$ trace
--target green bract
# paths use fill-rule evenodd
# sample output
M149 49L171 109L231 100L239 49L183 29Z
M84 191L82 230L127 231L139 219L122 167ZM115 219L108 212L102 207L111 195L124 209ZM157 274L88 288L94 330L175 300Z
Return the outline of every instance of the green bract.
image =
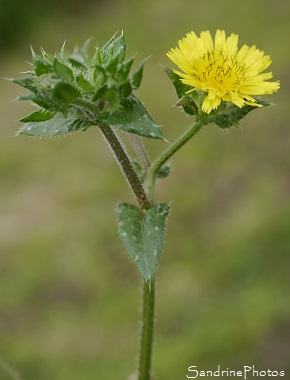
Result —
M26 123L18 133L36 136L51 136L86 129L91 126L107 124L134 134L150 138L163 139L163 135L150 115L134 93L140 86L145 61L144 59L131 76L130 71L135 58L125 60L126 48L126 42L123 35L114 36L101 48L95 47L93 57L89 56L88 51L89 41L86 41L81 49L75 48L71 55L66 54L63 47L58 55L52 56L42 50L42 55L37 55L32 49L32 70L28 71L29 77L12 80L26 89L30 92L18 98L22 100L30 100L38 106L38 110L20 120Z

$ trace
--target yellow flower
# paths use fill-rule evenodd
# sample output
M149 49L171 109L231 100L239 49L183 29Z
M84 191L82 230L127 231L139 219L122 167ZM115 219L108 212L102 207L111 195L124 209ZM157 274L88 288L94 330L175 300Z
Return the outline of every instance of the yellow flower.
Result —
M227 38L224 30L217 30L214 42L209 31L202 32L199 37L193 32L187 34L186 37L178 41L179 47L170 50L167 55L178 67L182 72L175 70L173 71L181 77L181 82L194 88L188 92L196 90L208 93L202 104L202 109L205 113L209 113L220 105L221 101L229 101L241 108L244 104L261 107L252 96L258 95L269 94L277 91L280 87L279 81L273 82L266 81L272 77L272 72L262 73L271 63L271 59L255 46L250 47L244 44L238 51L238 35L232 34Z

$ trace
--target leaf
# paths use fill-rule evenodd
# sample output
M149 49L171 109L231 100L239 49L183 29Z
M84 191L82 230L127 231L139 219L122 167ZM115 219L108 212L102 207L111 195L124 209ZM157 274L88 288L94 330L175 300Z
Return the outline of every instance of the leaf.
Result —
M74 57L69 57L68 60L73 67L74 65L74 68L85 70L87 69L87 68L83 62L81 62L82 58L81 56L72 56Z
M122 82L123 81L127 80L130 70L134 61L135 57L133 57L128 60L125 61L121 64L119 64L117 72L117 77L118 81Z
M80 97L81 93L71 85L67 83L59 81L55 85L52 92L52 97L54 101L63 103L68 104L78 97Z
M163 164L165 165L162 165L160 169L158 171L156 175L157 178L162 179L167 177L170 173L170 166L167 164Z
M220 112L217 108L218 115L212 119L212 122L216 123L220 128L224 129L228 128L232 126L239 127L239 121L243 118L251 111L258 108L256 106L246 105L242 106L241 108L237 106L232 104L222 112ZM256 99L256 103L265 106L270 105L270 103Z
M123 98L127 98L132 92L132 87L129 80L126 81L121 85L119 89L120 95Z
M93 103L94 102L99 101L99 105L100 110L104 110L108 109L110 113L116 110L120 105L120 93L119 89L115 86L113 85L109 87L106 85L104 85L96 92L92 98ZM102 106L100 106L101 103Z
M78 130L82 130L86 129L93 124L87 120L82 119L77 117L73 115L66 117L64 117L61 113L57 113L54 117L49 120L36 122L29 122L23 126L20 130L18 134L21 134L33 136L54 136L64 134Z
M40 110L35 111L28 115L20 119L21 122L34 122L50 120L55 114L55 113L47 111L47 110L40 109Z
M55 58L53 62L55 72L60 79L63 79L68 82L71 83L74 81L74 78L72 70L68 67L61 63Z
M35 69L35 73L38 77L44 74L51 73L53 72L53 68L52 64L41 58L37 58L39 59L34 60L33 64Z
M113 127L118 128L127 132L136 134L147 138L164 139L164 138L160 130L154 121L140 101L134 96L131 96L123 100L121 105L116 111L112 112L103 112L100 117L101 121L103 121Z
M90 91L94 90L93 89L93 87L88 80L85 79L84 75L80 72L77 77L76 79L77 81L78 86L85 90Z
M116 38L114 35L100 50L102 58L104 62L104 63L108 63L115 59L117 56L117 63L122 63L124 60L126 53L126 42L123 34Z
M93 71L93 76L94 82L97 88L100 88L104 83L107 77L106 71L105 70L102 66L98 65L95 65L94 72Z
M161 254L163 245L166 220L169 212L169 205L162 203L153 206L142 214L142 211L135 206L127 203L119 203L117 206L118 228L120 237L123 245L130 259L139 272L144 281L149 282L153 281L156 275L158 264Z
M36 93L38 90L35 83L35 79L26 77L28 78L20 78L12 79L13 82L31 91L32 92Z
M143 74L143 70L145 62L151 57L148 57L143 60L134 72L132 77L132 81L133 87L134 89L138 89L140 86Z

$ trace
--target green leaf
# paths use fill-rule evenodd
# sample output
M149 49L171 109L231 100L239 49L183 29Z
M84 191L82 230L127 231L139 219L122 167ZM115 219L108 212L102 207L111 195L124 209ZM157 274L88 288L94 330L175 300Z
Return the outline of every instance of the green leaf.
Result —
M31 91L32 92L36 93L38 91L37 87L35 83L35 79L33 78L28 78L28 77L26 78L12 79L13 82Z
M76 79L77 81L78 86L85 90L90 91L94 90L93 89L93 88L89 81L85 79L84 75L81 73L79 73Z
M52 97L54 101L59 102L66 104L68 104L78 97L80 97L81 93L71 85L67 83L59 81L55 85L52 92Z
M142 214L142 211L135 206L127 203L119 203L117 206L118 228L121 241L130 259L139 272L144 281L148 282L152 282L155 278L163 246L165 227L166 220L169 212L169 207L166 203L161 203L153 206Z
M132 81L133 87L134 89L138 89L140 86L143 74L143 70L145 62L151 57L148 57L143 60L134 72L132 77Z
M120 100L121 102L119 90L116 86L113 85L109 87L105 85L98 90L92 98L93 103L94 102L99 101L99 105L103 105L99 107L101 112L102 109L103 111L108 110L108 112L111 112L117 110L120 105Z
M60 62L55 58L53 62L55 72L59 78L71 83L75 80L74 79L73 73L71 69Z
M98 65L95 65L94 71L93 73L93 77L96 88L100 88L104 83L106 79L107 75L105 70L102 66Z
M156 175L157 178L162 179L167 177L170 173L170 166L167 164L163 164L165 165L162 165L160 169L158 171Z
M119 60L118 56L115 57L105 66L107 74L108 72L110 76L114 77L116 74L118 66Z
M20 130L18 134L21 134L33 136L54 136L64 134L78 130L82 130L86 129L93 124L87 120L81 119L74 115L69 116L65 118L61 113L57 113L54 117L49 120L36 122L29 122L23 126Z
M47 110L40 109L40 110L35 111L28 115L20 119L21 122L33 122L44 121L52 119L55 114L55 113L47 111Z
M102 47L100 51L102 59L104 63L108 63L115 59L117 56L117 63L122 63L124 60L126 52L126 42L124 37L122 33L121 36L117 37L117 38L114 36Z
M126 81L120 86L119 91L122 98L127 98L130 94L131 96L132 91L132 87L130 81L128 80Z
M74 68L85 70L87 70L87 68L85 64L86 63L80 62L82 61L82 57L80 56L72 56L74 57L69 57L68 60L73 67L74 65Z
M127 132L136 134L147 138L164 139L164 138L160 130L154 121L140 101L134 96L130 96L122 101L121 105L116 111L112 112L106 112L102 113L100 119L113 127L118 128Z
M35 53L32 47L31 48L32 56L33 60L33 64L35 72L35 73L38 77L42 75L43 74L45 74L53 72L54 69L53 68L51 57L42 49L42 53L43 57L41 57Z
M232 126L239 127L239 121L246 116L249 112L258 108L258 107L253 106L249 105L245 105L241 108L233 104L232 104L226 108L222 111L219 111L219 108L214 112L218 115L212 118L212 122L216 123L221 129L225 129L230 127ZM270 105L270 103L256 99L257 104L262 104L260 105L266 106Z
M37 58L33 63L35 69L35 73L38 77L44 74L51 73L54 71L53 68L52 64L41 58Z
M119 65L117 75L117 80L121 82L127 80L129 73L135 58L133 56L131 59L127 60L121 64Z

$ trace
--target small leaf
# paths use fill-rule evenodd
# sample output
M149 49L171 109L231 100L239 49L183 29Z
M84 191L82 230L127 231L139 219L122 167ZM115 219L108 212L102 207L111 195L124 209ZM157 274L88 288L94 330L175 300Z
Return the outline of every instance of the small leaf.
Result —
M126 42L124 37L123 34L117 38L114 36L102 47L100 51L102 60L104 63L108 63L117 58L117 63L122 63L124 60L126 52Z
M106 73L105 69L101 66L99 65L95 65L95 66L93 74L94 82L96 86L96 88L100 88L104 83L106 79L107 74Z
M116 111L112 112L105 112L101 114L101 120L113 127L121 129L127 132L136 134L147 138L164 139L164 138L160 130L154 121L140 101L134 96L130 96L122 101L121 105Z
M120 64L118 68L117 77L118 81L122 81L120 82L127 80L129 73L135 58L133 56L131 59L127 60L121 64Z
M129 80L126 81L120 86L119 91L122 98L127 98L130 94L131 96L132 91L132 87Z
M148 57L143 60L134 72L132 77L132 81L133 87L134 89L138 89L140 86L143 74L143 70L145 62L151 57Z
M37 87L35 83L35 79L26 77L28 78L26 78L12 79L13 82L31 91L32 92L36 93L38 91Z
M92 98L93 103L94 102L99 101L102 105L103 106L99 107L101 111L104 111L108 109L108 113L109 112L115 111L119 107L120 103L120 96L119 89L115 86L107 87L109 86L105 85L98 90Z
M78 130L82 130L86 129L93 124L87 120L81 119L73 115L69 117L64 117L61 113L57 113L54 117L49 120L36 122L29 122L23 126L20 130L18 134L21 134L33 136L54 136L64 134Z
M169 207L166 203L161 203L153 206L142 214L141 210L135 206L127 203L119 203L117 206L118 228L120 237L123 245L130 259L139 272L144 281L148 282L152 282L155 278L163 246L165 227L166 220L169 212Z
M93 88L89 81L85 79L84 75L81 73L79 73L76 79L77 81L78 86L85 90L90 91L94 90L93 89Z
M119 61L119 57L117 56L113 58L112 59L106 66L105 65L107 73L110 73L108 74L114 77L116 74L118 66Z
M192 98L191 96L185 96L181 98L176 105L178 106L182 106L184 110L187 114L194 115L196 115L198 112L198 107L196 103Z
M35 73L38 77L44 74L51 73L53 72L53 67L51 63L46 61L45 59L39 58L35 60L34 60L33 64L35 69Z
M61 102L65 104L68 104L78 97L82 96L81 95L80 92L71 85L67 83L59 81L55 85L52 92L52 96L53 100L57 102Z
M55 114L55 113L47 111L47 110L40 109L40 110L35 111L28 115L20 119L21 122L33 122L44 121L52 119Z
M170 166L167 164L163 164L165 165L162 165L160 169L158 171L156 175L157 178L162 179L167 177L170 173Z
M86 70L87 68L85 64L86 63L80 62L82 61L82 57L80 56L72 56L74 57L69 57L68 60L72 66L73 66L78 69Z
M61 63L55 58L53 62L54 66L54 69L57 75L60 79L63 79L68 82L71 83L73 82L74 78L72 70L68 67Z

